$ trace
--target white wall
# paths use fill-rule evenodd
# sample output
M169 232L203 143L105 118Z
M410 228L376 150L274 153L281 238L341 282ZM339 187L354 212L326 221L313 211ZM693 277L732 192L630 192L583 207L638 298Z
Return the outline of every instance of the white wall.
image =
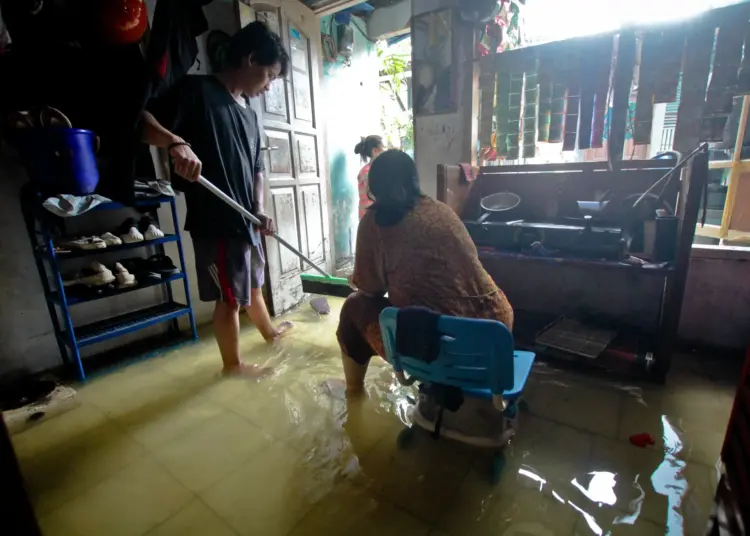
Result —
M459 74L456 81L458 106L456 112L436 115L415 117L415 159L423 192L435 198L436 192L436 169L438 164L455 164L469 160L471 132L464 132L466 114L471 115L471 96L465 93L466 77L472 74L465 69L458 69ZM412 0L413 16L456 4L451 0ZM459 67L466 64L459 60Z
M359 218L358 213L359 198L357 180L358 173L363 165L359 156L354 154L354 148L363 136L382 134L378 76L379 62L374 46L355 30L354 35L354 48L350 66L339 61L325 62L320 92L326 120L326 145L328 162L331 210L331 231L334 248L334 258L337 269L345 265L353 255ZM330 17L323 17L320 26L328 32ZM353 23L363 27L362 21L356 18Z

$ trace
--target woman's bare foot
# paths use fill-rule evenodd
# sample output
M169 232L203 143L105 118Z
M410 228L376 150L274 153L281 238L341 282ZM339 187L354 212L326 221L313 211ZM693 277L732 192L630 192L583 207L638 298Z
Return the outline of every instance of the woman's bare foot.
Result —
M240 363L239 365L232 367L224 367L222 371L222 376L228 376L235 377L237 376L258 379L270 376L273 372L273 368L269 367L262 367L258 365Z
M269 337L265 337L266 343L272 343L282 338L288 334L292 330L294 326L293 322L289 321L284 321L279 323L275 329L273 334Z

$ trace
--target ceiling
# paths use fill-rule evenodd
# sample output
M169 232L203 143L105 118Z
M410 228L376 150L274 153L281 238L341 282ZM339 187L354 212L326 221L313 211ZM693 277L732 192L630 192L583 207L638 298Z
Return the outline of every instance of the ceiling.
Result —
M374 0L369 2L365 2L362 0L299 0L317 13L323 15L327 15L365 3L370 3L374 8L376 3L380 3L397 1L399 0Z
M345 9L352 6L352 5L361 2L353 2L345 0L299 0L312 9L317 12L321 11L334 12L338 9Z
M365 6L370 11L374 8L381 8L402 2L406 0L370 0L366 2L362 0L299 0L304 4L313 10L317 14L321 16L331 14L363 4L370 4Z

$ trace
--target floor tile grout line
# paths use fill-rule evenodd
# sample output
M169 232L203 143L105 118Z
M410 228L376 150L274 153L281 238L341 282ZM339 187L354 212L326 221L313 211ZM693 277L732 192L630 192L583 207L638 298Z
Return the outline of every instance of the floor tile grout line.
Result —
M565 422L535 413L530 410L526 413L533 416L536 418L542 419L571 429L580 433L584 433L592 436L614 441L623 445L633 446L630 442L623 439L618 436L612 437L587 430L578 427ZM713 466L702 462L691 459L686 459L684 462L697 465L704 467L713 468ZM664 452L652 449L640 449L646 452L654 453L659 455L664 454Z
M38 516L40 519L52 515L58 511L70 505L70 504L90 491L130 469L136 463L142 461L147 458L165 471L166 475L178 486L182 488L193 497L197 497L197 495L185 486L165 467L160 463L157 458L144 450L142 454L103 479L66 499L65 503L53 509L42 516ZM146 531L145 535L156 527L152 527Z
M165 470L170 477L192 494L198 497L211 488L230 474L232 470L230 470L218 477L209 484L204 487L200 492L195 492L182 483L179 479L166 464L161 461L160 457L156 455L153 451L149 451L150 456L161 468ZM237 465L241 466L248 462L253 457L266 448L267 448L273 445L269 443L254 451L247 455L248 456L237 461ZM182 436L192 431L192 426L190 430L185 432L177 436L169 441L176 441ZM255 428L267 434L266 432L253 423L249 423Z
M219 519L230 529L235 536L241 536L240 532L237 531L231 523L223 517L217 512L203 499L202 495L196 494L197 500L204 506Z
M78 498L110 479L121 472L129 468L137 462L145 458L148 452L141 444L132 439L129 435L118 429L118 431L130 439L141 448L141 452L131 460L121 467L116 470L111 474L102 478L96 479L81 489L67 496L63 503L51 509L40 517L46 517L68 505ZM96 427L79 436L80 437L93 432L104 425L104 423ZM33 499L32 503L36 509Z

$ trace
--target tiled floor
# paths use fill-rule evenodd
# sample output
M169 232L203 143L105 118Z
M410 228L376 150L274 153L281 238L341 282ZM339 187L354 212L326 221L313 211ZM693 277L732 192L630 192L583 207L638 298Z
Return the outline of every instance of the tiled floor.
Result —
M262 381L223 379L217 374L219 359L212 337L93 379L79 389L80 407L14 437L14 443L46 536L97 536L362 535L456 536L592 534L702 534L717 479L715 467L733 395L733 386L702 370L695 358L683 358L676 364L666 388L617 384L537 365L527 389L528 412L521 415L518 434L506 452L506 465L500 483L492 487L487 480L489 457L467 447L418 434L411 448L398 450L395 437L408 419L406 392L396 385L386 365L373 365L369 377L369 399L350 405L321 387L325 379L342 375L335 338L337 309L324 319L305 308L292 315L297 325L294 334L273 348L265 345L251 327L244 328L242 345L248 360L275 366L275 375ZM628 436L642 431L659 438L656 446L642 450L629 444Z

